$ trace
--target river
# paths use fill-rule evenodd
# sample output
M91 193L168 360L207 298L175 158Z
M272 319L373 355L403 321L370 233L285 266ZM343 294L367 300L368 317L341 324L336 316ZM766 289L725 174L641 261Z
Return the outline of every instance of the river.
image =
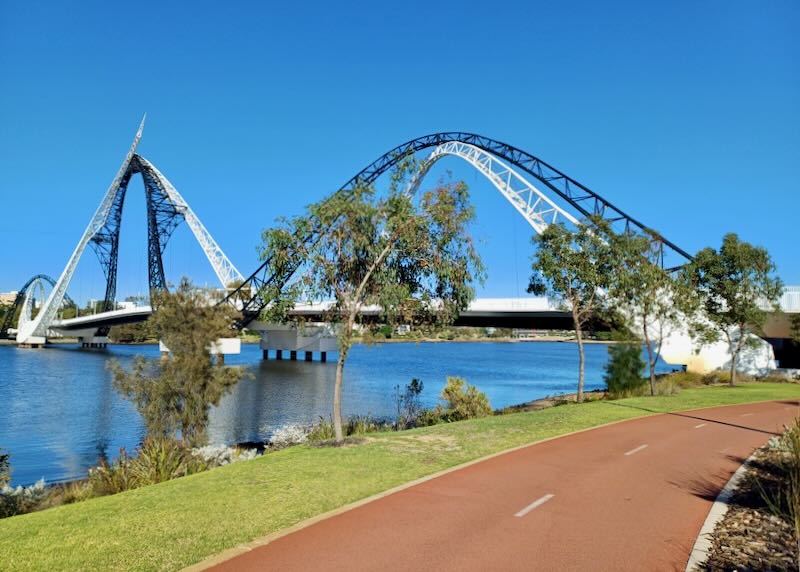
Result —
M0 345L0 447L11 454L13 484L27 484L42 478L51 483L83 477L102 455L115 456L121 446L132 450L143 436L143 424L133 407L115 392L106 364L113 358L128 366L135 355L158 358L158 346L111 345L105 350L82 350L69 344L35 350ZM578 355L573 343L543 342L452 342L448 343L392 343L353 347L346 366L343 407L346 414L368 414L380 417L392 417L395 410L395 385L404 385L415 377L424 381L423 404L434 406L448 375L459 375L486 393L495 409L550 395L575 391ZM242 345L242 354L225 358L228 365L244 365L253 375L238 384L211 413L210 437L213 442L226 443L265 440L277 428L289 423L309 423L330 414L335 363L275 361L262 361L258 345ZM587 345L586 381L588 390L603 387L602 370L607 358L606 345ZM668 372L672 367L660 363L659 370Z

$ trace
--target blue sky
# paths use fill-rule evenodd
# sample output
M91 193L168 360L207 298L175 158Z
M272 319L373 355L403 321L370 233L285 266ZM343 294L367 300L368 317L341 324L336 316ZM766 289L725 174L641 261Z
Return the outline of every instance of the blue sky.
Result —
M796 1L530 2L258 3L183 2L0 2L0 198L3 204L0 291L15 289L36 272L58 275L120 163L144 111L149 119L140 151L174 183L240 270L247 275L255 266L260 231L280 215L291 214L335 189L374 158L407 139L442 130L472 131L514 144L552 163L691 252L718 242L730 230L771 250L784 281L800 285L796 227L800 205L800 5ZM529 228L485 181L453 160L442 166L470 183L479 215L475 230L490 275L481 295L510 297L524 292L531 252ZM119 294L147 290L144 205L141 182L132 183L123 224ZM213 282L213 275L183 226L169 245L165 265L171 280L187 272L198 282ZM91 254L84 258L70 290L80 299L104 293L99 266Z

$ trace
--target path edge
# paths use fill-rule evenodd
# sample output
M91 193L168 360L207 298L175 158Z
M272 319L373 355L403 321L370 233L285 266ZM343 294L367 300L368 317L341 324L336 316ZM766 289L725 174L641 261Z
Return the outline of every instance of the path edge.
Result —
M730 509L730 502L760 448L755 449L752 453L733 474L717 496L697 536L685 568L685 572L698 572L708 559L711 548L711 538L717 525L725 516Z

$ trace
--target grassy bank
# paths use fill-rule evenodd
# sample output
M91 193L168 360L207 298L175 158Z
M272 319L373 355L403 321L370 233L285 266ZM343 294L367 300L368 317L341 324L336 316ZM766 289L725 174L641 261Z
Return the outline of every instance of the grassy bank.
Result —
M683 390L677 395L561 406L534 412L503 415L401 432L374 434L365 444L337 449L300 446L184 478L115 495L12 518L0 520L0 569L27 570L177 570L225 549L281 529L302 520L434 472L522 444L610 422L662 412L774 399L800 398L800 385L756 383L731 388L718 386Z

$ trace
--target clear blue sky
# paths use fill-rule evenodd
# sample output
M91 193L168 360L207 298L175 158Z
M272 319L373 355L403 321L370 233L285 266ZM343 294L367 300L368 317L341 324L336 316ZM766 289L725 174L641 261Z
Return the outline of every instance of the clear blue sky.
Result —
M795 0L761 2L719 1L621 2L295 2L0 2L0 190L3 238L0 254L0 291L15 289L34 272L58 275L122 159L143 112L149 117L140 151L176 185L243 274L255 268L259 232L281 214L291 214L339 186L362 167L399 142L440 130L469 130L512 143L552 163L690 251L719 243L723 232L732 231L771 250L786 283L800 283L797 231L800 197L800 4ZM531 253L529 228L487 183L455 163L445 165L472 185L479 215L476 231L490 274L482 295L501 296L523 293ZM123 228L119 294L146 290L144 198L138 181L131 186ZM214 279L183 227L168 248L167 271L173 280L188 272L199 282ZM98 264L91 254L84 259L71 291L79 299L104 293Z

